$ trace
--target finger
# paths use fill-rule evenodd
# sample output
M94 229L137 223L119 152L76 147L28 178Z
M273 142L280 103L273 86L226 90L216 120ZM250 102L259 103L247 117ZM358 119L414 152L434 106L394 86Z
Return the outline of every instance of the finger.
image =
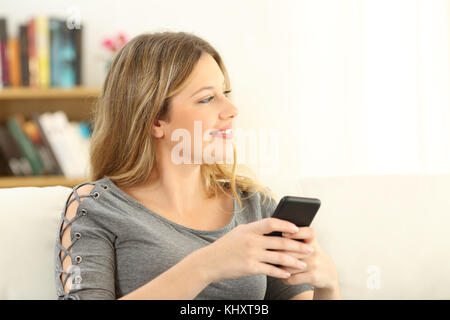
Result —
M306 269L306 264L302 261L288 254L277 251L271 251L265 250L262 256L261 260L268 263L292 268L302 270Z
M294 233L282 233L282 236L285 237L293 239L299 239L304 240L308 242L313 240L315 237L315 232L313 228L309 227L300 227L298 232Z
M281 250L279 251L290 255L298 259L305 260L303 261L306 263L308 262L306 261L309 257L310 259L310 254L301 253L292 251Z
M288 272L292 275L296 274L300 272L306 272L306 269L299 269L295 268L287 267L280 266L280 268Z
M262 236L262 245L267 249L279 250L290 251L306 254L310 254L314 251L313 247L309 245L299 241L282 237L272 236Z
M257 273L260 274L264 274L272 277L286 279L290 277L291 275L290 273L282 269L272 265L264 263L259 263L257 267Z
M292 285L301 284L307 284L314 285L312 278L311 272L298 272L300 273L293 274L291 277L282 279L282 281L286 284Z
M255 222L250 223L252 230L259 234L268 234L272 232L276 232L297 233L300 229L294 224L285 220L274 218L266 218Z

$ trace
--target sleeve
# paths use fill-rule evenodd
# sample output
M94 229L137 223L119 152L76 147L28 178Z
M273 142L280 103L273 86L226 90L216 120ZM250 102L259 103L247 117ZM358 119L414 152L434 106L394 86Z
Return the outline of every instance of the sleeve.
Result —
M115 259L114 236L103 227L96 223L94 216L96 210L99 210L95 203L98 193L90 186L79 187L91 183L85 183L75 187L67 200L62 212L57 235L54 258L56 266L55 279L58 300L115 299Z
M285 284L282 279L269 276L267 276L267 283L266 292L264 300L287 300L296 295L309 290L314 290L314 286L307 284L301 284L293 285ZM263 203L263 196L260 196L260 203L262 218L266 218L272 216L278 204L278 202L270 195ZM271 190L266 187L269 191Z

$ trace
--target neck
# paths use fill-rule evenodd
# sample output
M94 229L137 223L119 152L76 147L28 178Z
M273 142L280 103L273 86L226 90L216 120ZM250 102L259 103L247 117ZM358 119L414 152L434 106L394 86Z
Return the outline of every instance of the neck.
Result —
M200 164L175 164L171 161L170 154L162 150L158 150L154 168L152 168L152 175L148 178L146 182L131 190L135 191L138 196L145 198L150 194L152 195L152 200L172 213L179 216L183 216L187 212L191 212L207 199L207 193L202 182L201 175L201 168Z

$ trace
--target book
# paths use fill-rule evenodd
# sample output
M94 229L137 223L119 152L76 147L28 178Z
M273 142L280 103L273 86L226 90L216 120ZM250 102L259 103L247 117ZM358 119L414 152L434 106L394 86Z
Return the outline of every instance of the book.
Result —
M9 166L9 164L6 157L5 157L1 151L0 152L0 176L13 176L14 174L11 170Z
M62 30L62 34L63 34L61 47L60 52L61 58L63 62L60 69L60 85L63 87L72 87L76 85L76 72L75 68L76 50L74 42L73 31L69 29L65 24Z
M40 115L36 112L31 113L31 118L34 122L39 132L41 143L46 150L46 152L50 160L51 164L50 166L51 168L50 172L54 175L64 175L64 174L58 161L53 150L45 133L42 127L40 120Z
M82 57L81 40L81 26L77 29L68 29L64 20L56 18L50 18L49 22L50 32L50 45L51 77L51 85L54 86L71 87L77 85L81 85L81 61Z
M81 85L82 83L82 33L83 27L81 23L76 29L73 29L74 37L75 51L76 49L75 67L74 65L76 76L76 85Z
M63 28L64 21L56 18L51 18L49 22L50 34L50 70L51 86L60 86L61 81L60 78L60 70L63 66L64 61L62 60L61 51L62 44L63 40L62 28Z
M21 80L22 86L29 86L29 81L28 60L28 47L27 30L27 26L23 24L19 26L19 38L20 56L20 60Z
M84 154L82 150L80 152L78 138L74 132L73 127L69 122L66 114L62 111L58 111L53 113L46 112L39 116L39 121L48 140L65 177L70 178L86 178L86 167L85 169L86 158L89 154Z
M9 65L10 85L13 87L21 87L21 82L20 59L20 55L19 42L18 38L8 38L8 61Z
M41 175L43 172L43 168L44 168L41 157L26 134L22 131L21 127L23 122L23 115L18 114L13 116L9 117L7 121L7 127L10 133L17 143L22 153L29 162L31 166L33 175Z
M9 85L9 71L8 67L7 46L7 28L6 19L4 18L0 18L0 60L2 72L2 86L4 87L8 87Z
M14 176L27 176L32 174L32 169L30 164L26 158L23 155L20 149L15 140L11 135L5 125L0 125L0 150L3 156L8 163L10 169Z
M9 153L10 151L9 150L8 141L4 141L4 130L7 130L3 128L0 128L0 174L3 176L11 176L15 175L10 166L8 161L9 157L8 151ZM16 173L20 175L20 172Z
M47 16L37 16L35 19L35 35L36 39L35 43L36 49L36 55L38 67L38 87L43 88L48 88L50 85L50 67L49 63L50 57L49 49L50 45L50 38L48 20Z
M39 129L37 124L34 119L29 119L23 124L22 129L27 135L40 155L43 162L44 169L42 173L44 175L59 175L58 169L51 156L50 151L44 143Z
M28 21L27 28L28 51L28 58L29 80L29 87L38 87L38 68L36 52L36 47L35 42L36 44L35 31L35 20L36 19L32 18Z

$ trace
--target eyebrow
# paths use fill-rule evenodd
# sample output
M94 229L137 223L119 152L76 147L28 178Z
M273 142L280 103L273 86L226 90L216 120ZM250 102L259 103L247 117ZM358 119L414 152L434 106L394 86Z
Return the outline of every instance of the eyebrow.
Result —
M204 90L211 89L215 88L213 87L215 86L206 86L208 87L204 87L200 89L193 93L191 97L192 97L198 93ZM225 81L224 79L223 85L225 85Z

